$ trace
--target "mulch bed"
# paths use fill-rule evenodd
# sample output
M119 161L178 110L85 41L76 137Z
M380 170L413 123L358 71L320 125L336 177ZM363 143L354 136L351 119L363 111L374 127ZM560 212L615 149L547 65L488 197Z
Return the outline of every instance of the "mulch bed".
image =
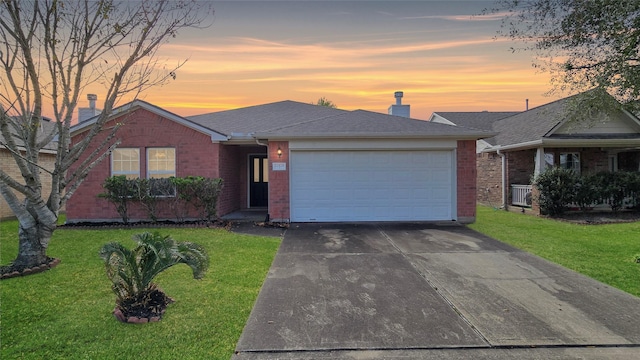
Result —
M221 228L230 229L232 225L232 222L220 220L214 221L185 221L181 222L171 221L158 221L154 222L144 221L126 223L118 222L83 222L69 223L57 226L58 229L71 229L94 230L115 228L122 229L151 228Z
M29 275L39 273L51 269L55 267L60 263L60 259L52 258L49 257L47 262L41 265L34 267L25 269L16 267L12 264L7 266L0 267L0 280Z
M597 225L604 224L625 223L640 221L640 212L636 211L620 211L616 213L609 211L586 212L580 211L571 211L557 217L553 217L553 219L579 224L588 225Z
M170 221L163 221L151 222L145 221L125 223L119 222L81 222L58 225L57 229L72 229L89 230L112 229L162 228L220 228L232 231L235 225L242 222L219 220L214 221L186 221L182 222ZM259 228L272 229L285 229L289 228L289 223L273 222L253 222L252 225Z
M174 299L166 295L162 290L155 289L151 291L139 294L139 298L133 299L129 298L122 302L117 304L113 312L114 317L119 321L125 323L143 323L160 321L166 310L167 305L174 303Z

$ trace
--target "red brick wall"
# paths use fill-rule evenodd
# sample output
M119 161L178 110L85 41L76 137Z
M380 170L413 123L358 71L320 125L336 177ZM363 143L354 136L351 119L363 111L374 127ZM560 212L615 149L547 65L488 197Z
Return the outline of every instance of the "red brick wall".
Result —
M104 129L110 129L116 121L125 124L118 130L117 138L121 139L120 148L140 148L140 177L146 177L146 148L153 147L174 147L176 151L176 176L182 177L189 176L220 177L218 152L221 145L212 143L209 136L196 131L143 109L138 109L130 113L117 118L106 125ZM91 171L85 180L67 204L67 221L106 220L119 220L120 218L113 205L106 200L96 196L103 191L102 184L106 178L110 176L110 157L107 157ZM175 212L169 209L167 202L160 201L158 205L158 218L175 219ZM146 212L138 206L133 206L130 216L132 220L148 218ZM108 134L104 131L94 139L93 144L99 144ZM75 141L84 135L80 134Z
M286 222L290 221L289 174L290 169L289 158L288 142L284 141L270 141L269 144L268 154L270 167L269 172L269 203L268 207L270 216L272 221L281 222ZM286 163L286 171L273 171L273 162ZM282 156L278 157L277 151L279 147L282 152Z
M250 154L266 154L266 147L257 145L251 146L227 145L220 145L220 175L225 181L225 185L222 196L220 197L218 207L218 215L221 216L233 211L248 208L248 171L249 173L248 163Z
M476 144L474 140L459 140L457 144L456 161L457 159L457 216L459 222L467 223L475 221L476 211L476 195L477 191L476 184L477 173L476 168Z
M491 153L481 153L476 155L477 173L477 188L478 193L477 197L477 201L484 204L492 206L502 206L502 163L501 156L494 152Z
M530 149L528 150L508 152L506 153L507 161L507 184L531 184L531 177L535 170L535 159L536 149Z
M238 180L242 172L242 159L239 146L235 145L218 145L220 168L219 167L220 175L224 180L224 186L218 200L218 215L221 216L233 211L239 209L241 202L241 197L242 185Z

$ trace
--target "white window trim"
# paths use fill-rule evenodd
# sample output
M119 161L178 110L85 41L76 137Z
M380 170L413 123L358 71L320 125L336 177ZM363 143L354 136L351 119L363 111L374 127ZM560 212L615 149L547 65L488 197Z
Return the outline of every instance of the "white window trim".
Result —
M175 147L150 147L146 149L146 171L147 179L152 179L152 175L165 175L176 176L177 172L177 165L176 160L177 156ZM174 167L173 171L150 171L149 160L149 154L151 150L157 150L159 149L173 149L174 153ZM161 198L176 197L176 188L173 189L173 194L169 195L154 195Z
M139 148L131 147L125 147L121 148L117 148L113 150L110 156L111 160L110 168L110 172L111 176L119 176L124 175L128 177L129 179L129 175L135 175L135 177L139 178L140 176L140 150ZM117 171L119 172L114 171L114 164L115 160L114 157L114 153L119 150L136 150L138 153L138 171L134 172L135 171Z
M152 175L167 175L176 176L177 172L176 166L177 167L176 161L177 155L174 147L150 147L146 149L146 178L148 179L152 178ZM150 170L149 161L149 156L150 150L156 150L159 149L173 149L174 151L174 167L173 171L152 171Z

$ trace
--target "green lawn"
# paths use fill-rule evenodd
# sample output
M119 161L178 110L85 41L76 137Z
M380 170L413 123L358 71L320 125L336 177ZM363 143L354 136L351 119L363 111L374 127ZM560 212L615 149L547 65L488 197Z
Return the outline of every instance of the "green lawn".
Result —
M111 314L116 302L98 252L103 244L115 240L132 247L131 235L145 231L141 229L80 230L62 229L56 231L50 245L49 256L60 258L62 262L56 268L36 275L0 281L0 299L1 359L230 359L280 242L279 238L259 237L235 234L219 229L183 229L158 229L162 235L170 235L178 241L192 241L205 246L211 258L210 269L203 280L193 280L190 268L185 265L177 265L159 276L156 281L167 294L175 299L160 322L139 325L119 323ZM0 263L9 264L17 254L17 221L2 221L0 225Z
M640 296L640 264L635 263L636 256L640 254L640 222L599 225L579 225L522 214L496 210L488 207L478 206L477 221L470 228L518 248L537 255L637 296Z
M240 235L217 229L160 229L160 234L169 235L180 241L193 241L205 246L211 257L211 267L204 280L192 280L190 269L184 265L177 265L159 276L157 282L166 293L176 299L160 322L140 325L118 323L111 314L115 300L97 252L104 243L114 240L132 246L131 236L144 230L84 230L58 229L50 245L49 255L63 260L54 270L31 276L0 281L0 299L1 359L229 359L231 355L279 244L280 239ZM577 225L483 207L478 207L477 221L471 228L636 295L640 297L640 265L634 262L636 255L640 255L640 222L610 225ZM0 263L7 264L15 257L17 250L17 221L2 221L0 225Z

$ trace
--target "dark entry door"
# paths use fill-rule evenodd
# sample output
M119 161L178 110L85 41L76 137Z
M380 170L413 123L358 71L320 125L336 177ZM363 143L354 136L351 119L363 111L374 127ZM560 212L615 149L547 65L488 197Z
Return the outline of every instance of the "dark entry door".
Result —
M250 207L268 207L268 179L269 165L266 155L251 155L249 159L250 174L250 202Z

